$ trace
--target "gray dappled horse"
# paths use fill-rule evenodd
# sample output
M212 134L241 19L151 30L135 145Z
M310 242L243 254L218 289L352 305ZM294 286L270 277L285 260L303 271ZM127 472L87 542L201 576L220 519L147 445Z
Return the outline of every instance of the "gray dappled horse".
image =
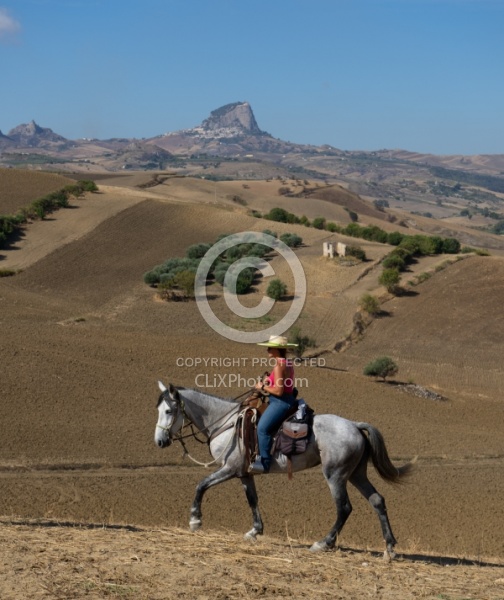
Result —
M324 551L334 548L337 538L352 510L347 490L347 482L352 483L369 502L378 515L386 545L385 558L393 559L396 540L392 532L384 500L367 478L367 465L369 458L381 477L389 482L397 483L411 471L412 462L396 468L390 460L382 435L376 428L366 423L353 422L332 414L323 414L314 416L313 430L307 450L303 454L292 456L292 471L300 471L320 464L336 505L337 520L325 538L313 544L310 551ZM246 452L236 427L242 407L238 403L191 389L170 385L168 389L158 381L161 392L158 402L158 420L155 432L155 443L161 448L169 446L173 441L182 440L182 428L189 424L208 439L210 452L218 468L198 484L190 515L190 530L195 531L201 527L202 519L201 503L207 489L235 477L240 478L253 516L253 528L245 534L246 539L253 540L263 532L263 523L258 506L258 498L253 474L249 473ZM287 472L287 463L284 455L275 455L270 473Z

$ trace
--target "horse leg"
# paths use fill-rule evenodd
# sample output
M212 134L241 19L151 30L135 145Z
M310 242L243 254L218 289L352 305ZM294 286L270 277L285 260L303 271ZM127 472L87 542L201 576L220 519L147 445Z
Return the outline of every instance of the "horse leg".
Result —
M362 462L357 471L350 477L350 481L369 502L378 515L381 526L383 536L386 543L386 549L383 556L387 560L392 560L395 556L394 547L397 543L392 531L388 517L385 500L377 491L368 479L366 471L366 464Z
M219 469L205 478L197 485L195 497L191 508L189 525L192 532L198 531L202 524L202 516L201 505L204 494L209 488L224 482L236 476L236 471L225 466L224 466Z
M258 497L256 489L254 477L249 475L248 475L241 478L241 480L247 499L249 505L252 511L253 517L253 528L244 535L245 539L251 541L256 541L258 535L263 535L263 524L260 512L258 506Z
M327 536L322 540L314 543L310 549L312 552L327 551L334 548L338 536L352 511L352 508L346 487L347 479L339 470L335 470L330 474L328 469L324 469L324 475L328 483L331 493L336 505L337 518L333 527Z

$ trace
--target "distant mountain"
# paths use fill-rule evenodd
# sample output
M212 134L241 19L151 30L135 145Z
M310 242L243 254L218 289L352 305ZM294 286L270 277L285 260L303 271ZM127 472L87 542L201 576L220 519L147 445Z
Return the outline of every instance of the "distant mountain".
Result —
M8 137L9 136L4 135L2 131L0 129L0 151L6 149L15 145L15 142Z
M251 135L261 135L266 134L258 126L252 110L248 102L236 102L224 106L211 112L210 117L202 122L201 129L208 132L219 133L227 133L230 135L244 133Z
M69 141L65 138L55 133L50 128L41 128L33 119L30 123L17 126L8 133L8 137L14 142L16 146L23 147L37 147L52 146L55 144L66 145Z
M303 146L276 139L259 127L256 120L249 102L235 102L216 109L200 125L193 128L167 133L150 139L146 141L176 154L196 154L201 153L224 157L245 157L252 154L257 158L271 160L272 155L280 155L294 151L300 151Z
M164 170L174 159L173 155L169 152L163 149L137 141L128 141L127 145L108 157L107 164L108 168L112 170L122 169L145 170Z
M69 140L50 129L39 126L35 121L17 126L6 135L0 132L0 164L30 166L31 155L36 155L36 166L57 164L59 169L108 171L158 169L172 168L185 175L245 178L265 178L274 176L295 174L319 179L334 178L353 187L353 191L375 198L402 197L404 189L413 189L416 180L428 181L438 179L463 182L501 193L504 179L504 155L439 156L402 150L346 151L328 145L318 146L292 143L278 139L261 129L248 102L241 101L227 104L215 110L197 126L140 140L121 138L105 140L91 139ZM462 177L461 173L471 174L471 177ZM475 175L486 179L474 179Z

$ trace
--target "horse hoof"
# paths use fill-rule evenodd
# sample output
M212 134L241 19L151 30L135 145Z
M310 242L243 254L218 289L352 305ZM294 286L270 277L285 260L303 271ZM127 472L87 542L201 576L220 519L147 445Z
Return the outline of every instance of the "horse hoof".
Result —
M310 551L313 552L326 552L332 550L325 541L318 541L320 542L316 542L311 546Z
M383 556L384 560L388 562L392 562L396 557L396 554L394 550L392 549L386 549L384 552Z
M202 522L201 520L197 519L191 519L189 524L190 530L191 532L195 532L199 530L201 528Z
M244 540L249 542L256 543L257 541L257 534L255 530L253 528L251 531L247 532L244 536Z

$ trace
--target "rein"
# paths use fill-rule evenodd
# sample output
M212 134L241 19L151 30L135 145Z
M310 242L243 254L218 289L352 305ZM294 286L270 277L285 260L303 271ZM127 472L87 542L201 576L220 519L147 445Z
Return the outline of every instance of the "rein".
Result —
M194 424L185 411L185 403L181 397L180 406L182 411L183 423L179 433L173 436L173 442L177 441L181 443L184 451L184 456L186 456L195 463L206 468L218 462L228 449L233 440L233 435L219 456L210 462L206 463L201 462L192 457L189 452L184 441L185 440L192 437L201 444L206 443L209 445L212 441L212 436L208 435L207 440L202 440L197 437L201 432L204 435L208 434L208 429L235 411L235 406L230 411L213 423L201 429L194 430ZM224 432L233 427L233 424L226 427L224 426L218 429L217 434L213 438L214 439ZM232 403L255 390L252 388L237 396L231 400ZM191 433L185 435L181 435L181 431L187 427L191 427ZM166 430L166 428L158 425L161 429ZM187 423L184 422L187 418Z

